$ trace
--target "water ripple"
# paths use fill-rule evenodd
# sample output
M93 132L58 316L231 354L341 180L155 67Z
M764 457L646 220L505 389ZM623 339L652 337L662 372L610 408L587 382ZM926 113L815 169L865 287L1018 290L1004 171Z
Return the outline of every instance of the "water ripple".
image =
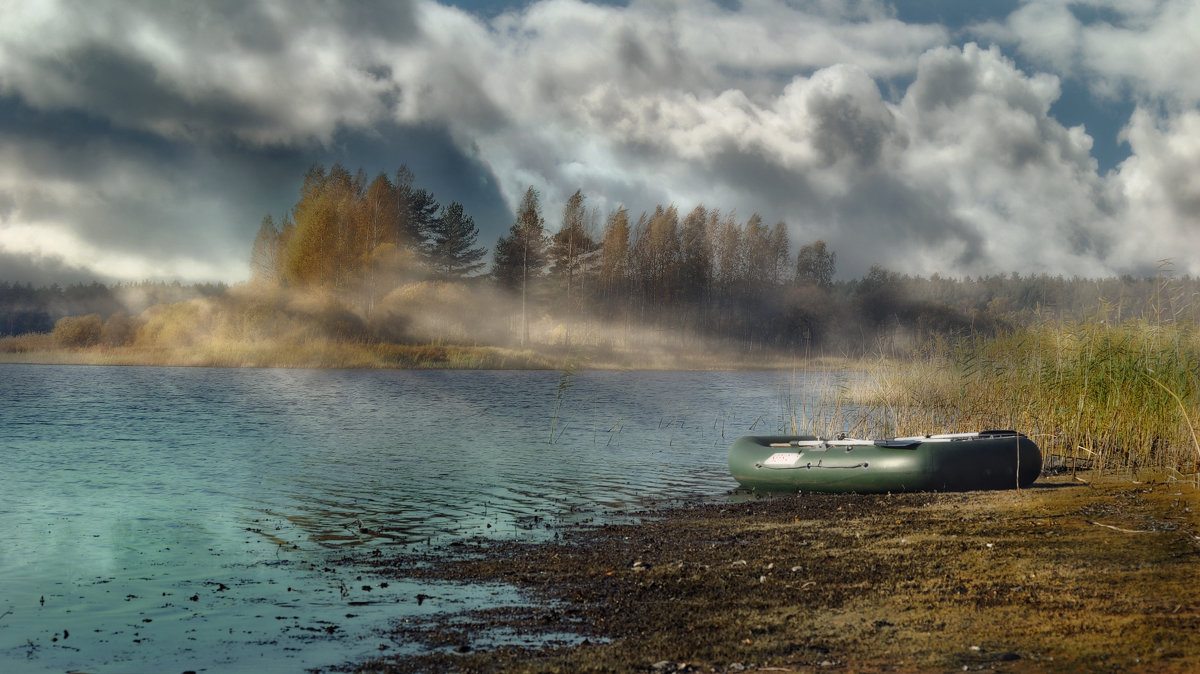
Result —
M462 537L548 537L560 523L600 521L657 499L723 494L735 485L726 472L726 450L733 438L782 418L780 389L792 381L791 373L582 372L556 403L561 373L250 370L174 368L100 368L0 365L0 427L5 429L0 497L0 527L8 536L0 551L0 602L0 613L11 610L0 626L0 664L19 661L21 670L208 668L267 661L298 670L371 655L377 642L367 637L393 619L433 609L409 600L417 594L451 596L396 584L387 591L330 567L328 559L349 547L440 546ZM312 639L333 625L339 638ZM348 624L346 602L355 602L354 625ZM69 628L71 649L60 637Z

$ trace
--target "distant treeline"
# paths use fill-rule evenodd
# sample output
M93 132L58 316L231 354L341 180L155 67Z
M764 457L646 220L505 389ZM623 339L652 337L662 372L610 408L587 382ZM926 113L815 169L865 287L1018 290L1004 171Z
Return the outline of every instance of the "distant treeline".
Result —
M676 322L673 328L685 328L714 336L739 337L749 345L811 345L815 351L841 350L854 355L884 346L903 347L894 343L898 336L909 342L939 335L987 334L1050 320L1069 323L1092 321L1118 324L1129 319L1200 323L1200 281L1186 277L1081 279L1044 275L1028 276L1002 275L963 279L901 275L876 267L863 279L832 282L826 287L794 282L773 288L774 293L756 297L741 295L747 304L717 321L714 308L687 304L668 308L656 319L645 302L626 301L625 310L650 324ZM60 318L96 314L104 321L115 316L136 317L151 306L176 304L196 298L225 298L229 289L223 284L136 283L106 286L99 283L42 287L0 281L0 336L51 332ZM610 304L602 304L611 321L626 318ZM532 303L553 303L553 297L539 294ZM364 337L362 321L349 336ZM713 320L707 328L703 323L706 310ZM580 316L579 321L602 320L594 316Z
M149 307L203 297L224 297L220 311L241 312L238 324L225 332L269 336L271 316L298 324L319 313L324 333L340 339L392 341L471 338L486 342L498 340L580 342L589 334L641 331L714 340L746 350L771 349L854 355L880 350L896 353L936 336L987 335L1042 320L1121 322L1129 318L1200 321L1200 281L1174 278L1168 265L1156 277L1095 279L1009 275L972 278L912 277L876 265L861 279L837 281L837 253L820 240L805 242L793 251L785 222L768 225L757 213L744 220L703 204L683 213L674 205L659 205L635 217L623 206L603 216L577 190L547 224L538 192L527 189L511 227L493 246L491 267L485 269L486 248L477 244L479 229L460 203L440 204L431 192L417 187L407 168L372 178L337 165L308 170L297 202L282 218L264 217L250 252L251 284L263 292L228 295L226 287L153 284L37 288L0 284L0 335L50 331L62 317L94 314L102 322L120 311L133 317ZM445 335L416 330L427 310L436 312L440 323L468 326ZM300 311L280 293L320 296L319 309ZM554 327L531 338L530 324ZM502 314L506 338L495 325ZM511 304L492 299L509 296Z
M151 306L174 303L196 298L221 296L229 289L224 283L188 284L156 282L125 283L109 286L97 283L39 287L0 280L0 336L51 332L58 321L64 317L97 314L106 318L116 314L137 315Z

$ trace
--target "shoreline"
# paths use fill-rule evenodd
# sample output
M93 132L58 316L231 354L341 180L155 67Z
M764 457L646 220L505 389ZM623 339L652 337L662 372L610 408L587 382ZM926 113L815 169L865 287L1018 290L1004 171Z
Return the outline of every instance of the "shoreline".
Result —
M740 502L698 503L649 511L640 523L565 527L549 542L479 540L461 545L449 554L406 554L354 560L387 575L468 583L506 583L520 588L529 604L490 611L468 611L443 624L399 623L387 637L397 644L420 644L424 654L348 665L345 670L380 672L459 671L635 671L658 672L979 670L1030 671L1120 670L1179 672L1200 670L1200 585L1194 580L1200 557L1200 493L1189 484L1171 479L1081 482L1064 475L1043 478L1021 491L863 495L806 494ZM520 634L525 646L495 640L496 634Z
M800 367L814 371L862 369L861 362L842 357L720 354L707 356L629 349L578 348L561 346L520 348L480 346L318 342L304 345L228 345L220 347L163 348L159 347L110 347L11 349L0 348L0 364L178 367L324 369L444 369L467 370L643 370L672 371L790 370Z

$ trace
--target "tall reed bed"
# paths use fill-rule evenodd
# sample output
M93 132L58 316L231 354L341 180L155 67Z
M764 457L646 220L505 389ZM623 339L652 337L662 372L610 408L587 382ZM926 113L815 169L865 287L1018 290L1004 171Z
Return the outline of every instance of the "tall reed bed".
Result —
M1011 427L1034 437L1045 453L1072 465L1087 465L1103 469L1170 469L1200 476L1200 335L1189 325L1128 322L1118 325L1038 325L1003 336L929 344L917 361L880 363L853 397L877 410L876 428L901 434Z

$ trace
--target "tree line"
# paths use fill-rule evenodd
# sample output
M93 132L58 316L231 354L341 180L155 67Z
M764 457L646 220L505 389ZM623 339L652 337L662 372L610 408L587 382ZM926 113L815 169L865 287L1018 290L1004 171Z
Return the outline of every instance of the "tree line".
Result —
M251 270L254 280L300 288L322 288L349 295L356 294L365 301L364 310L369 312L380 293L403 281L420 276L457 281L481 270L486 249L476 245L478 228L459 202L440 205L430 191L415 186L412 173L403 166L392 177L382 172L368 182L363 169L352 175L343 165L335 164L329 170L315 165L305 175L299 200L278 224L269 213L261 223L251 250Z
M793 287L811 288L818 296L832 290L837 255L820 240L801 247L795 258L791 257L786 223L767 224L757 213L742 223L733 214L700 205L682 216L675 205L657 206L634 219L624 206L609 213L601 224L598 210L588 207L583 191L576 191L548 223L538 192L531 187L524 194L511 227L493 246L491 267L484 273L486 248L477 245L479 229L458 201L441 206L432 193L415 185L412 173L402 166L393 177L381 173L369 181L361 169L353 174L338 163L328 170L318 165L306 173L297 203L278 223L270 214L262 221L251 251L251 269L255 280L295 288L319 288L349 297L364 314L370 314L381 295L400 284L420 278L471 283L489 282L521 298L521 341L527 341L530 317L547 311L569 318L594 317L693 327L707 324L717 333L736 337L761 330L786 331L809 318L801 306L782 306L772 294ZM791 317L762 326L761 317L789 308Z
M624 206L603 215L577 190L559 207L544 208L539 193L531 187L523 195L512 223L490 250L478 243L479 229L459 201L442 204L404 168L372 178L339 165L310 167L303 178L298 201L279 218L264 216L250 250L250 269L255 284L287 291L316 291L328 300L321 312L339 316L337 334L362 339L402 340L405 332L376 311L390 292L424 281L446 282L473 292L497 289L515 298L511 333L523 343L531 341L530 323L548 320L563 326L563 340L591 325L628 326L724 340L747 349L802 349L812 352L862 353L888 345L893 349L936 335L987 334L1039 319L1120 321L1154 314L1157 319L1197 320L1197 280L1175 278L1166 267L1156 278L1070 279L1050 275L959 278L905 276L876 265L863 278L837 281L837 254L822 240L806 242L793 251L785 222L767 223L757 212L745 218L700 204L683 213L676 205L658 205L635 216ZM0 283L0 334L49 331L62 316L131 312L128 297L140 297L139 312L150 298L165 301L186 295L178 284L105 287L98 284L44 289ZM188 291L192 297L223 294L224 286L202 286Z

